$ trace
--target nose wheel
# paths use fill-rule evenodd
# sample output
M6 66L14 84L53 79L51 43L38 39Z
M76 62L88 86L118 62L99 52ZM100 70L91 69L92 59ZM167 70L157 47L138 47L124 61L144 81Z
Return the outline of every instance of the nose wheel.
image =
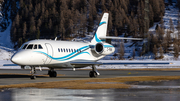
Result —
M34 75L36 72L35 67L31 67L31 72L30 70L31 75L30 79L33 79L31 80L36 79L36 76Z

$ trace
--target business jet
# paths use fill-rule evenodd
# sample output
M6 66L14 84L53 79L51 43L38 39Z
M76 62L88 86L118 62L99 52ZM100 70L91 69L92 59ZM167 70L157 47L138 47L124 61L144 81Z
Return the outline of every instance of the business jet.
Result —
M41 39L29 41L23 44L17 52L11 57L11 61L15 64L19 65L22 67L28 66L31 67L31 79L35 79L36 68L34 67L47 67L51 70L48 71L48 75L51 77L56 77L57 75L56 71L53 69L64 69L71 68L73 69L78 68L82 68L88 66L92 66L92 71L89 72L89 76L92 77L98 77L96 76L101 74L96 70L96 65L103 65L103 63L101 62L96 62L99 60L106 56L106 55L111 54L115 51L115 49L112 45L105 42L105 39L123 39L142 40L138 38L132 38L114 37L106 36L107 31L108 19L108 13L104 13L101 20L96 32L91 42L75 42L69 41L49 40L43 40ZM116 66L117 64L118 63L114 63ZM107 65L108 63L104 63ZM113 65L113 63L110 63L111 64Z

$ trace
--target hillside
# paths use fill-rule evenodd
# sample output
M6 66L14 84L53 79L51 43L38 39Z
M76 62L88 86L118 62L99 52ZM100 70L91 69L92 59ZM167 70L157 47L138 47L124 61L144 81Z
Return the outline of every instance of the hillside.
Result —
M90 0L77 0L75 3L74 0L50 0L52 1L44 0L5 0L3 4L3 23L1 23L1 30L3 31L1 39L2 50L5 50L11 57L11 51L15 48L19 47L22 43L33 39L40 38L53 39L56 37L61 40L69 40L73 39L75 40L82 39L91 38L98 24L100 19L103 12L110 12L110 17L108 29L108 34L112 36L135 37L144 37L144 22L145 15L144 12L144 0L96 0L98 1ZM135 57L135 59L150 58L152 59L157 58L162 58L160 53L162 52L164 57L174 56L175 50L174 45L176 37L173 37L173 35L178 34L178 10L176 7L176 3L171 5L168 0L164 4L164 0L149 0L149 23L147 27L149 26L149 30L146 36L148 38L143 42L136 42L127 40L119 43L119 40L111 40L111 43L115 46L117 46L115 53L108 56L103 59L120 59L119 52L118 44L121 44L125 47L120 51L124 51L123 58L127 59ZM174 32L170 27L173 23ZM145 46L145 52L143 52L143 43ZM8 38L7 42L3 41L3 40ZM170 38L168 42L164 40ZM2 49L7 47L12 49ZM172 18L172 24L169 23ZM164 21L164 24L160 23ZM172 49L170 53L170 49ZM169 14L174 13L171 15Z
M144 37L143 33L148 31L149 26L153 26L154 21L159 21L164 14L164 0L149 0L149 14L152 16L148 16L149 22L146 27L144 26L145 18L145 0L5 0L3 4L3 12L5 23L2 27L6 28L10 19L12 21L11 34L11 41L15 44L15 48L19 47L25 42L29 40L43 38L49 39L53 39L57 37L62 40L69 40L75 37L84 37L88 34L92 33L96 28L98 24L103 12L109 12L110 16L108 28L108 34L112 36L117 36L122 35L126 32L126 36L139 37Z

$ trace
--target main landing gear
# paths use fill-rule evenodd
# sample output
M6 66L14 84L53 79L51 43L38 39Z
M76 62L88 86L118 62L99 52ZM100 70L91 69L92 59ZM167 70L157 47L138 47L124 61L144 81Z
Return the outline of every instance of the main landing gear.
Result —
M99 73L94 65L92 65L92 71L89 72L89 77L94 78L98 77L96 76L99 75L101 74Z
M30 79L35 79L37 77L34 75L36 72L35 67L31 67L31 72L30 70L31 75Z
M53 70L55 69L51 68L50 69L48 72L49 77L57 77L57 72ZM31 75L30 79L33 79L31 80L36 79L35 73L36 75L36 71L35 67L31 67L31 72L30 70Z
M53 70L55 69L51 68L48 72L49 77L57 77L57 72Z

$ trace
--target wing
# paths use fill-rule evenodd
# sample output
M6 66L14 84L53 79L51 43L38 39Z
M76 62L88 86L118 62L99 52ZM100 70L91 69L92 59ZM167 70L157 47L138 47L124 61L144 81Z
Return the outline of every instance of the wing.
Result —
M121 60L123 61L119 60L115 61L117 60L101 60L97 62L70 62L71 65L165 65L174 64L170 61L144 61L138 60L140 61L127 61Z
M3 66L18 66L20 65L14 64L3 64Z
M105 65L168 65L173 63L166 61L165 61L102 61L102 64Z
M7 67L14 66L20 66L16 64L15 64L10 61L6 61L2 60L0 62L0 66L6 66L4 67L9 66Z

